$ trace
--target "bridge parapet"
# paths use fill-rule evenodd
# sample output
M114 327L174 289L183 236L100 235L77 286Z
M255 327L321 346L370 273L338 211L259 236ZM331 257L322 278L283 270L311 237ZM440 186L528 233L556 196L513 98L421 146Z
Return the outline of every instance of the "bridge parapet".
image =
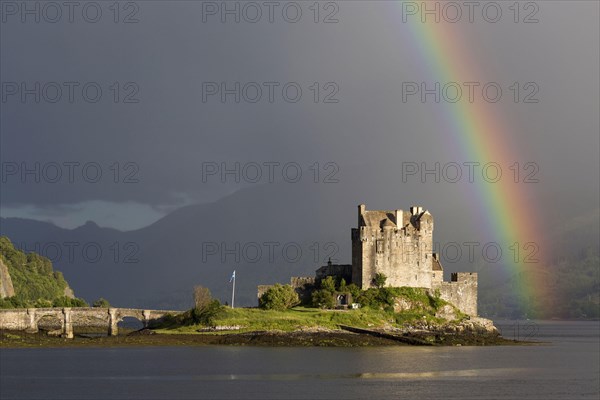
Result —
M122 308L107 308L79 307L75 308L36 308L0 309L0 330L18 330L30 332L38 332L40 320L46 317L53 319L60 324L62 336L73 339L73 327L106 327L109 334L113 336L118 335L118 323L127 317L132 317L141 321L146 328L152 321L163 319L166 314L177 315L184 311Z

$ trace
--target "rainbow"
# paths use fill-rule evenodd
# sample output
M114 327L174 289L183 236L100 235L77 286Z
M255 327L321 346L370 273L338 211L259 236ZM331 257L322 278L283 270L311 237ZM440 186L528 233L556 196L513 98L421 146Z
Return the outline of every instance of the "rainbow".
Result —
M536 206L527 184L514 182L513 176L507 176L505 169L520 160L518 148L509 139L511 130L510 119L500 103L489 104L480 98L471 103L464 98L456 103L444 103L441 117L445 131L451 141L458 143L459 156L464 157L464 161L477 161L483 165L489 162L496 162L502 166L503 176L497 183L489 183L479 179L473 183L475 193L469 199L480 213L489 233L503 250L502 262L507 275L518 275L518 283L514 294L521 305L528 306L534 298L548 299L544 256L543 231ZM459 29L462 24L430 21L422 22L418 16L399 22L411 37L415 52L419 54L428 82L447 82L489 82L495 80L481 74L476 57L467 49L469 38L462 35ZM520 251L509 251L509 247L516 243ZM524 258L535 251L534 260ZM542 313L547 310L537 309ZM546 305L543 300L539 304Z

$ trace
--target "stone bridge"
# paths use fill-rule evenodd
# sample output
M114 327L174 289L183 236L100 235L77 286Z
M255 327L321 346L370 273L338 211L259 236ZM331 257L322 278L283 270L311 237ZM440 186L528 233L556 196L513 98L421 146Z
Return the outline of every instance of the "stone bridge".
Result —
M55 328L53 332L67 338L73 338L73 327L106 327L109 335L114 336L118 335L118 323L127 317L137 318L146 327L161 320L167 315L178 315L184 311L151 310L124 308L91 308L42 308L0 309L0 330L21 330L31 332L37 332L40 326Z

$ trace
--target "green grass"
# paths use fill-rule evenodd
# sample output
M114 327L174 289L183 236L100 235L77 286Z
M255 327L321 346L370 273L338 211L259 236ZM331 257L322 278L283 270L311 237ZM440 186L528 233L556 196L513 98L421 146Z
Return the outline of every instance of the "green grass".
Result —
M293 331L303 328L317 328L338 329L339 324L361 327L381 327L388 323L394 323L395 319L390 314L380 310L363 309L353 310L323 310L312 308L297 307L285 311L265 310L254 308L241 308L235 309L225 308L221 316L214 320L214 326L241 326L240 332L249 331L271 331L275 330L286 331ZM187 325L158 330L162 333L193 333L203 326L198 325Z
M354 310L324 310L313 308L296 307L285 311L264 310L256 308L241 308L235 309L225 308L221 315L214 320L214 326L237 326L241 328L234 332L265 331L282 331L289 332L309 328L339 329L339 325L347 325L355 327L376 329L391 326L400 328L404 324L419 321L435 322L439 323L444 321L435 317L431 314L418 311L398 313L375 309L365 308ZM172 334L183 333L195 333L204 326L197 324L189 325L174 325L156 330L160 333ZM233 331L221 331L209 333L230 333Z
M372 288L362 292L358 300L363 306L362 308L346 310L326 310L315 308L297 307L283 311L254 308L241 308L233 309L225 307L211 319L210 326L236 326L241 328L234 332L262 331L282 331L287 332L310 328L339 329L339 325L347 325L355 327L376 329L386 327L396 327L401 328L405 325L420 322L438 324L449 322L435 316L438 310L449 303L439 298L439 294L430 294L424 289L403 287L401 288L386 288L378 289ZM165 320L158 330L161 333L202 333L197 331L207 326L193 322L192 313L188 313ZM408 310L397 313L392 310L396 299L403 299L413 306ZM467 316L455 309L458 321L463 319ZM231 331L209 332L212 333L231 333Z

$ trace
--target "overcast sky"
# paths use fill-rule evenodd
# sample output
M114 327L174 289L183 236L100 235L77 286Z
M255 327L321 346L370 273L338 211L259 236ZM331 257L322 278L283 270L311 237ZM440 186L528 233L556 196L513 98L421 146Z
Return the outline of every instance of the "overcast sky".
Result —
M443 163L478 161L472 154L465 155L454 138L446 112L454 106L446 101L421 103L417 94L403 103L403 82L438 82L418 48L424 45L414 34L421 14L402 16L409 2L321 2L317 16L312 2L282 3L273 9L273 22L264 3L228 2L226 7L240 7L240 23L230 13L221 21L222 2L160 1L121 2L118 12L110 2L83 3L72 11L59 3L27 2L32 9L39 8L39 23L17 2L2 2L1 47L2 95L0 153L2 165L1 215L52 221L64 227L75 227L88 220L124 230L143 227L182 205L215 201L245 186L267 183L271 167L274 180L292 179L298 165L308 174L320 171L319 179L359 169L367 170L384 185L402 183L388 179L401 171L378 171L376 165L387 162ZM599 15L597 2L541 1L520 4L517 24L511 2L497 2L503 15L492 24L493 10L475 9L471 23L464 2L456 2L465 14L457 23L440 20L441 29L459 35L465 52L451 55L485 73L479 83L496 82L504 91L498 103L487 103L476 90L475 101L512 126L502 139L516 148L515 162L536 164L539 181L530 188L541 198L560 198L560 204L575 204L584 211L598 209L599 155ZM236 168L236 162L244 169L239 183L231 173L220 179L220 168ZM387 209L409 207L383 198L377 202ZM513 100L515 81L520 85L519 103ZM533 92L537 103L523 103L525 96ZM256 164L261 165L262 178L255 184ZM474 77L456 76L456 82L469 82ZM235 102L236 82L240 83L239 102ZM356 181L356 193L360 199L361 182ZM22 174L25 168L38 172Z

